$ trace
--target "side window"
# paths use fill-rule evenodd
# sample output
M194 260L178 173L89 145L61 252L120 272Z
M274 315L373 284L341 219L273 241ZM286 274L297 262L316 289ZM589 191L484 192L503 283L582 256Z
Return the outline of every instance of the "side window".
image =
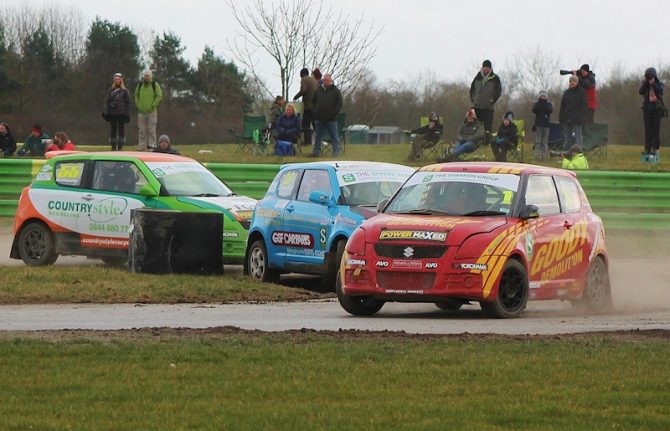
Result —
M95 190L110 191L128 193L137 193L143 185L147 184L146 178L132 162L120 161L96 161L94 165L92 188Z
M85 164L84 162L61 162L56 165L56 175L55 180L57 184L65 186L78 187L81 185Z
M557 176L555 178L560 198L560 200L564 213L573 213L581 211L581 200L579 190L574 180L566 177Z
M528 186L526 192L526 205L536 205L539 209L540 215L548 215L560 213L560 207L557 192L552 177L541 175L531 175L528 180Z
M299 171L295 170L288 170L281 174L278 180L277 193L276 192L277 197L287 199L291 199L293 195L297 181L299 177Z
M332 188L330 182L330 178L327 171L323 170L306 170L303 176L297 196L297 200L305 201L309 201L309 195L314 191L320 191L332 195Z

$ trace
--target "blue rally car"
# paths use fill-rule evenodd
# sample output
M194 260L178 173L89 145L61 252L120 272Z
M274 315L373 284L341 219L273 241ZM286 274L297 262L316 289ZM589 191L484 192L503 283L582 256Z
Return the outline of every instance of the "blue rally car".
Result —
M346 241L354 230L366 219L375 215L378 202L391 196L415 170L401 165L372 162L334 162L323 162L288 164L282 167L270 186L264 198L258 202L255 208L248 237L244 268L245 273L260 281L277 281L281 273L295 272L322 275L323 287L332 289Z

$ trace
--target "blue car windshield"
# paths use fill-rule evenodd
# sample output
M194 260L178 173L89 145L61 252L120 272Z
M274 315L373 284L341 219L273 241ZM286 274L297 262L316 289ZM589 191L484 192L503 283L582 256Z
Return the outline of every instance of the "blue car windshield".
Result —
M393 194L400 186L402 182L381 181L377 182L368 182L356 183L340 187L341 195L339 203L343 205L358 206L376 206L382 200L390 198Z
M230 196L234 194L221 180L199 163L195 162L181 162L177 163L164 162L146 163L163 187L163 193L172 196Z

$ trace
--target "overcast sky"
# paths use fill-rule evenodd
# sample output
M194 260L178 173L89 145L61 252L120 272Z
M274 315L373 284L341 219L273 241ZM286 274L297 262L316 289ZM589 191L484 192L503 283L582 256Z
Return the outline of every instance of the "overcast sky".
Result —
M510 69L515 57L536 48L560 57L565 68L576 68L587 62L600 78L607 78L613 67L619 66L630 72L642 71L648 66L660 67L667 65L670 52L670 0L584 0L580 1L498 0L459 1L443 0L414 1L406 0L338 0L332 4L349 12L353 18L363 16L368 23L384 29L376 42L377 54L371 65L378 80L411 80L422 74L431 74L441 80L470 82L485 58L492 60L494 70ZM25 4L38 6L52 4L71 6L81 11L88 23L97 16L127 25L134 29L149 29L157 32L172 31L181 37L187 59L194 65L207 44L228 60L232 60L226 43L239 30L225 2L221 0L29 0L2 0L3 5ZM262 74L273 88L279 88L278 76L269 62L264 62ZM237 0L237 4L245 4L248 0Z

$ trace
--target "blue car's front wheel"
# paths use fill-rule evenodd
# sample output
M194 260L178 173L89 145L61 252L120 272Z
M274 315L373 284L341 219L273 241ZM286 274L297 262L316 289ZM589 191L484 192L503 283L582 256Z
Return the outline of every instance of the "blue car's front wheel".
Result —
M256 280L264 282L278 282L280 273L275 269L271 269L269 266L269 259L266 246L263 240L256 240L251 245L248 251L247 256L246 268L250 276Z

